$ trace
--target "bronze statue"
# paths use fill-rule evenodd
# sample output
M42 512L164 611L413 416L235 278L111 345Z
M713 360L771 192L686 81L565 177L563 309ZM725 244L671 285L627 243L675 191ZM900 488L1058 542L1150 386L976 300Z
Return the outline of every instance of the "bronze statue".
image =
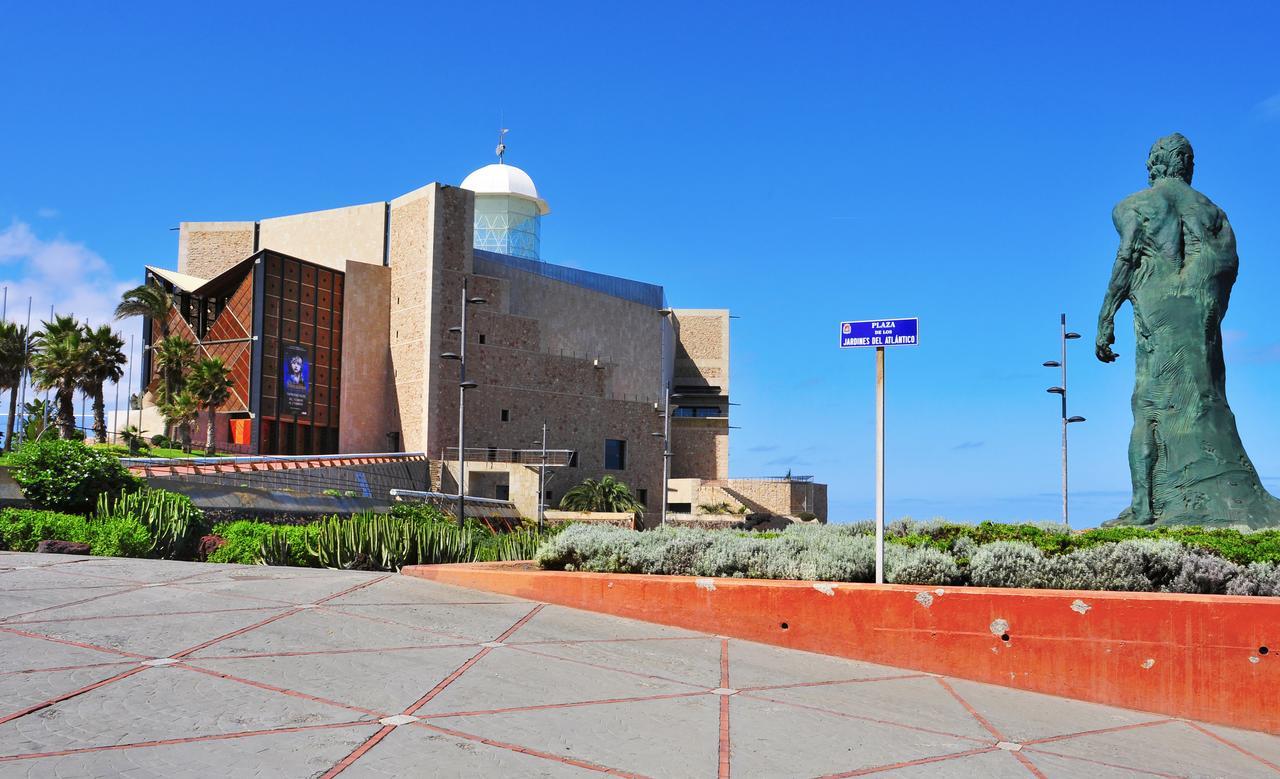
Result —
M1221 326L1238 269L1235 238L1225 213L1191 185L1194 153L1186 137L1176 133L1159 139L1151 148L1147 163L1150 187L1123 199L1112 212L1121 243L1099 317L1095 354L1102 362L1114 362L1114 316L1125 299L1132 303L1136 340L1136 381L1132 401L1134 424L1129 450L1133 494L1131 507L1109 524L1234 526L1256 528L1280 526L1280 501L1266 492L1243 446L1226 395Z

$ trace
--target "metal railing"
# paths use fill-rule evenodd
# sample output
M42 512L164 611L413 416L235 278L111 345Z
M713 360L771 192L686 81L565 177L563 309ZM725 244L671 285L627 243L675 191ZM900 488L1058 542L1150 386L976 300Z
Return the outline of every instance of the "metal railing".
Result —
M336 497L358 497L388 500L392 490L420 488L429 485L428 462L425 453L371 453L367 454L177 458L122 458L122 463L135 473L149 479L171 480L235 489L252 488L306 495L324 495Z
M540 449L513 449L478 447L468 447L464 449L466 461L470 463L509 463L535 466L543 464L544 451ZM564 467L570 464L575 451L564 449L546 449L546 467ZM443 457L444 461L456 462L458 458L458 447L445 447Z
M521 513L511 501L488 498L466 496L465 503L466 516L485 519L495 518L512 519L521 519ZM391 489L389 495L394 501L408 501L424 503L456 518L458 499L458 495L439 492L404 489Z

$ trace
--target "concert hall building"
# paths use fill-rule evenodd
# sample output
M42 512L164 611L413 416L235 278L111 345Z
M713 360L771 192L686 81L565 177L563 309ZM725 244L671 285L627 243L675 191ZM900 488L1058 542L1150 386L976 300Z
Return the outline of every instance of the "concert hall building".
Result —
M665 413L670 410L672 509L691 512L709 487L727 488L729 445L729 312L724 309L670 309L661 286L544 262L540 256L541 219L551 211L524 170L501 162L477 169L458 186L435 182L390 200L253 221L180 223L176 271L148 265L147 278L168 287L175 299L166 330L195 342L201 356L220 356L232 368L232 399L216 417L219 445L246 454L425 452L431 461L432 488L455 492L461 364L442 355L459 355L463 291L478 302L466 305L466 400L466 494L513 500L527 516L535 513L544 422L549 456L548 506L583 479L612 475L628 484L655 515L661 500ZM825 518L825 485L789 487L784 514L798 506ZM160 432L163 426L149 393L144 398L144 433ZM150 347L162 337L162 322L147 321L144 337ZM156 378L148 349L142 369L152 387Z

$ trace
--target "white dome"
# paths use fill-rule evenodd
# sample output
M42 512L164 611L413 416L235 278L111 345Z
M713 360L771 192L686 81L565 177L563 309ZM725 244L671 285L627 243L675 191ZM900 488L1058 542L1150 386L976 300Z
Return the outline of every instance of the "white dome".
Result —
M531 178L520 168L502 163L493 163L485 166L469 174L461 183L461 187L479 194L487 194L510 195L528 199L537 203L541 214L546 215L550 210L545 200L541 199Z

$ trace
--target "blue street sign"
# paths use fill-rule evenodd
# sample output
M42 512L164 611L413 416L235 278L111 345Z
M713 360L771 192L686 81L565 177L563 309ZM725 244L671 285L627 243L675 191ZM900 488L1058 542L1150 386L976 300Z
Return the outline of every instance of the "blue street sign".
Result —
M898 318L861 321L842 322L840 326L840 348L855 348L918 345L918 318Z

